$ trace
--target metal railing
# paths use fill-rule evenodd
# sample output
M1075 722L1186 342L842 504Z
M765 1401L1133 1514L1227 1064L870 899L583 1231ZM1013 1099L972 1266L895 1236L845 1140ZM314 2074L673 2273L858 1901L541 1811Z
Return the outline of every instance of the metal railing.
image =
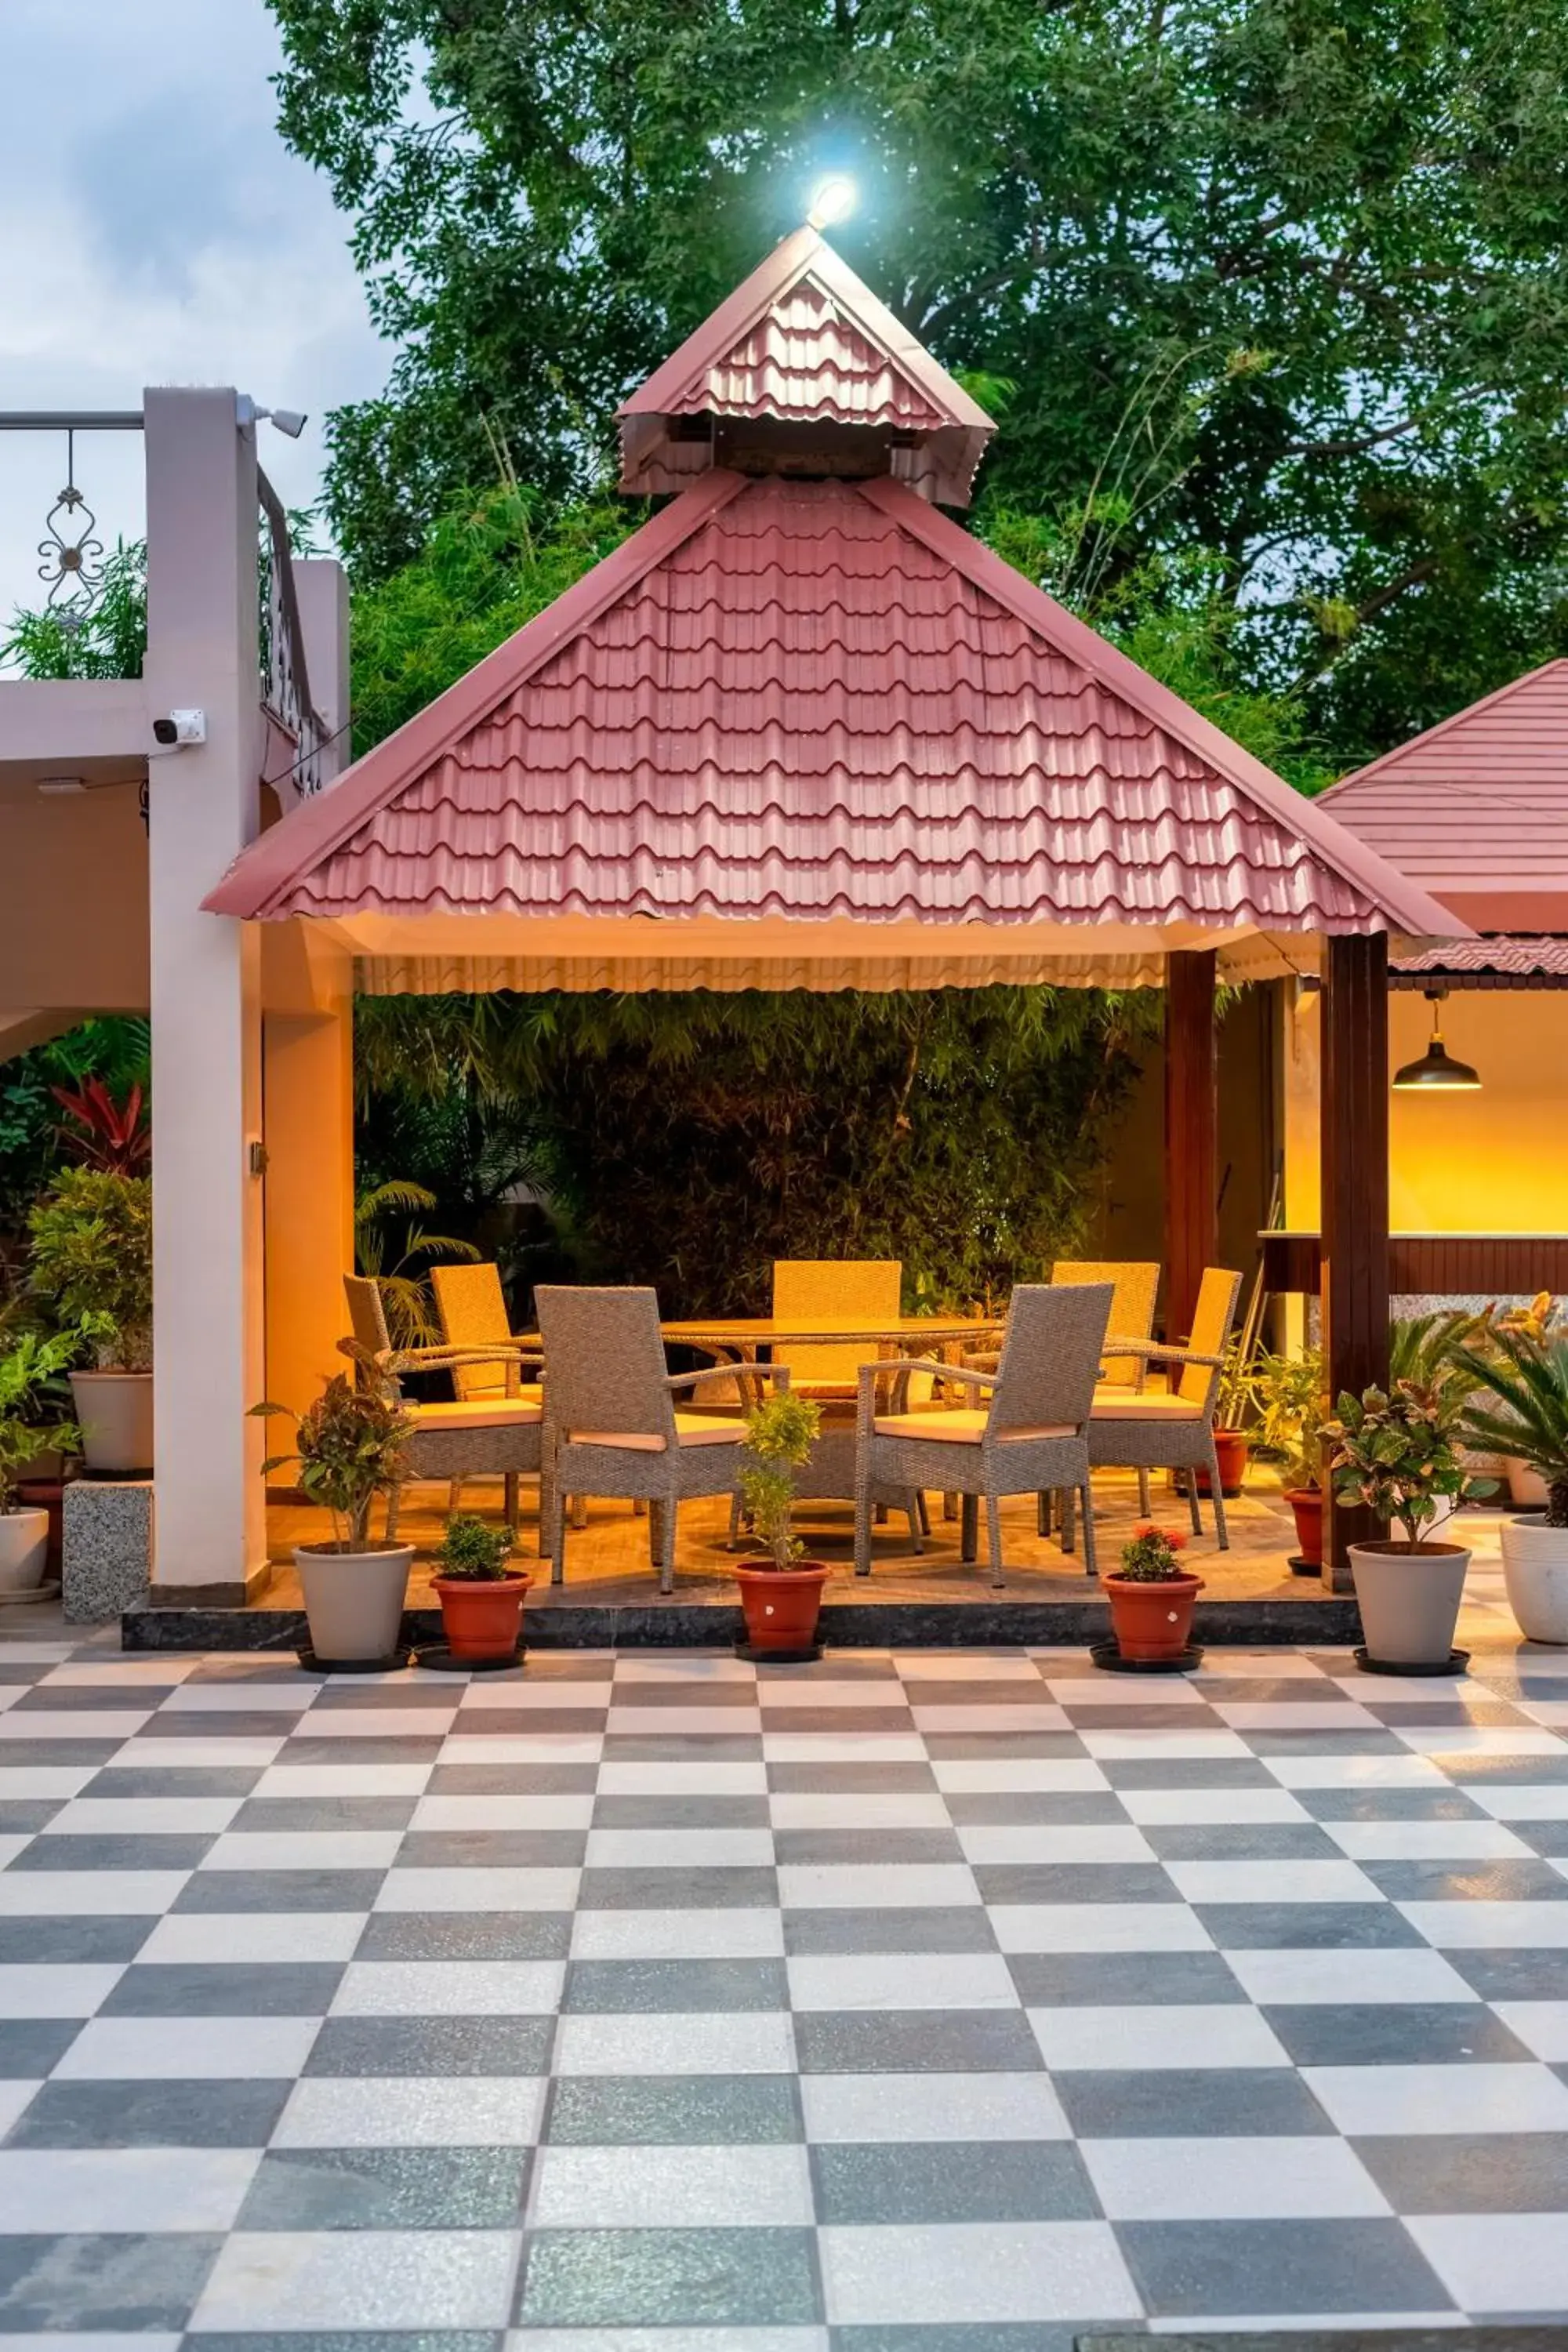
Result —
M289 778L295 792L305 798L319 793L326 781L322 759L333 733L312 702L285 508L259 466L258 482L260 508L267 528L262 563L261 654L262 707L294 739L298 751Z

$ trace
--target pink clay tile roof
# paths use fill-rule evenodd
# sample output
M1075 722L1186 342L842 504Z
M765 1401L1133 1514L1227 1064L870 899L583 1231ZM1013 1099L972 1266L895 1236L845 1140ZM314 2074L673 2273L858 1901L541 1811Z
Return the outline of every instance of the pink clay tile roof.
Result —
M1477 929L1533 932L1568 929L1568 659L1548 663L1403 744L1335 785L1319 800L1343 826Z
M1451 940L1398 959L1394 970L1406 979L1413 975L1486 977L1518 984L1533 980L1568 981L1568 938L1548 937L1508 937Z
M1451 932L1464 928L1172 693L901 483L754 479L712 470L325 793L291 813L247 849L205 904L245 917L468 914L830 919L996 924L1193 921L1277 930Z

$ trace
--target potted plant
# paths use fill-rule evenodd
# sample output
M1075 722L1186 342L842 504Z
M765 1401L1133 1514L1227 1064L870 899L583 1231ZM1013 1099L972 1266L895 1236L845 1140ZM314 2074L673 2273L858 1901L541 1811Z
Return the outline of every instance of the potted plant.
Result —
M741 1590L749 1653L761 1657L801 1657L816 1654L821 1591L830 1570L824 1562L804 1559L804 1545L794 1534L795 1473L807 1463L821 1423L820 1406L786 1390L773 1393L747 1414L740 1486L754 1534L767 1549L767 1557L743 1559L733 1570Z
M1538 1293L1528 1305L1503 1309L1494 1307L1485 1316L1475 1319L1476 1328L1489 1345L1510 1334L1521 1334L1536 1339L1544 1339L1556 1321L1556 1302L1551 1291ZM1517 1509L1543 1512L1548 1503L1547 1485L1539 1470L1516 1453L1499 1456L1499 1467L1507 1483L1510 1501Z
M1258 1373L1243 1339L1238 1333L1226 1348L1218 1391L1214 1441L1223 1495L1226 1498L1237 1497L1242 1491L1251 1440L1241 1423L1255 1400ZM1195 1471L1200 1494L1210 1495L1212 1483L1207 1468Z
M1533 1642L1568 1644L1568 1333L1493 1324L1486 1346L1466 1350L1466 1363L1476 1382L1465 1413L1461 1433L1468 1443L1505 1454L1541 1481L1546 1500L1542 1511L1503 1517L1500 1530L1508 1601L1525 1637Z
M1298 1553L1290 1564L1298 1574L1316 1573L1321 1567L1323 1433L1331 1414L1321 1350L1311 1347L1297 1357L1268 1353L1258 1360L1254 1392L1260 1414L1253 1449L1262 1457L1279 1464L1284 1499L1292 1510L1297 1531Z
M1458 1454L1458 1423L1465 1406L1456 1383L1423 1385L1403 1379L1389 1395L1373 1386L1361 1395L1341 1394L1337 1417L1326 1428L1334 1493L1342 1502L1363 1505L1385 1525L1399 1525L1404 1539L1388 1538L1350 1547L1350 1558L1365 1643L1360 1660L1371 1668L1443 1671L1452 1660L1454 1631L1470 1556L1466 1546L1421 1538L1445 1497L1456 1504L1489 1488L1489 1482L1471 1483Z
M151 1183L149 1179L82 1166L61 1170L29 1216L33 1288L54 1307L62 1327L75 1327L93 1353L94 1368L69 1375L88 1469L120 1475L148 1475L153 1460L152 1348L153 1286Z
M432 1580L432 1588L439 1599L447 1646L454 1661L514 1660L519 1647L522 1607L531 1579L509 1566L510 1538L509 1530L493 1528L475 1516L458 1516L448 1519L444 1541L436 1556L439 1572Z
M298 1421L295 1451L269 1457L262 1465L264 1475L289 1462L298 1464L298 1485L310 1500L330 1510L334 1531L331 1542L299 1544L295 1555L316 1663L364 1663L392 1659L396 1654L413 1549L410 1545L374 1548L369 1527L372 1504L397 1486L413 1422L397 1402L384 1394L373 1356L344 1341L363 1375L359 1385L347 1374L335 1375ZM255 1415L293 1417L286 1406L265 1402L250 1409Z
M46 1454L68 1454L79 1448L79 1433L67 1418L48 1419L49 1409L60 1399L65 1375L77 1348L71 1334L47 1338L25 1330L0 1353L0 1596L34 1590L44 1581L48 1560L50 1521L47 1507L27 1507L18 1473Z
M1110 1605L1113 1634L1121 1658L1136 1663L1176 1662L1189 1650L1194 1605L1204 1580L1182 1567L1179 1555L1185 1546L1184 1535L1145 1522L1121 1549L1120 1571L1104 1577L1101 1583Z

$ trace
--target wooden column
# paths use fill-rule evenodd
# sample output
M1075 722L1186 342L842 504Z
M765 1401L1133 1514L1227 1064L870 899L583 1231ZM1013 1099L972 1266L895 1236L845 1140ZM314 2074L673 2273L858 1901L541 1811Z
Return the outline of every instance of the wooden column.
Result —
M1165 967L1164 1191L1165 1337L1182 1342L1189 1335L1203 1270L1217 1261L1217 1105L1215 1009L1216 958L1213 950L1168 954Z
M1388 1370L1389 1265L1389 1101L1386 935L1329 939L1324 963L1321 1117L1323 1337L1331 1396L1387 1383ZM1330 1504L1325 1513L1324 1585L1332 1591L1350 1590L1348 1545L1383 1532L1359 1507L1338 1508Z

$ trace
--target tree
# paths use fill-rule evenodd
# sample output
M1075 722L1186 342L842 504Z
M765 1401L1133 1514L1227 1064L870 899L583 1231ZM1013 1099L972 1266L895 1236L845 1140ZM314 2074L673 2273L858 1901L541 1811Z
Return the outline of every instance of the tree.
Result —
M1245 646L1255 683L1302 684L1312 721L1346 756L1394 740L1568 640L1563 479L1568 472L1568 12L1548 0L604 0L593 11L536 0L271 0L286 48L279 89L284 135L332 180L383 330L400 348L387 395L334 419L331 511L362 578L408 561L456 486L493 473L498 450L552 499L603 479L612 406L800 217L820 169L852 168L864 201L839 236L847 257L945 362L1013 385L984 499L1078 525L1062 589L1080 610L1151 553L1212 552L1226 602L1249 615Z

